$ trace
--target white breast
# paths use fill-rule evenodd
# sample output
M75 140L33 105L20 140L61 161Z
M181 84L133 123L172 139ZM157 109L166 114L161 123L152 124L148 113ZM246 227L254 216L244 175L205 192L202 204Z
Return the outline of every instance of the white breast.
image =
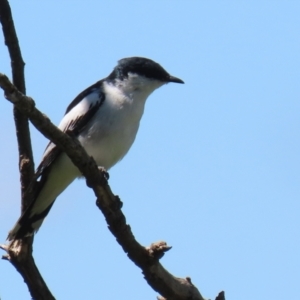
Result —
M89 155L93 156L99 166L104 166L107 170L124 157L130 148L134 141L139 127L139 123L143 113L146 99L149 93L142 95L132 92L127 93L121 88L108 83L104 83L104 92L106 96L103 104L87 126L87 129L80 134L79 140L85 148Z

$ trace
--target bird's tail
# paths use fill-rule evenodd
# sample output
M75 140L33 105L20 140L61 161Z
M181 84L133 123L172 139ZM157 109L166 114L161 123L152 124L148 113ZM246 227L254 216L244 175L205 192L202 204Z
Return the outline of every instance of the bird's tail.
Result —
M35 191L33 200L18 220L15 225L9 233L7 239L10 240L18 239L32 235L39 229L58 195L63 192L68 185L80 174L77 168L72 163L67 156L63 153L41 177L41 180L37 184L36 193Z
M45 218L49 212L51 208L54 203L55 199L49 204L47 208L40 213L38 214L34 214L34 204L37 200L38 199L34 199L33 201L22 214L14 226L10 231L7 238L9 240L21 239L21 238L32 235L37 231L42 224Z

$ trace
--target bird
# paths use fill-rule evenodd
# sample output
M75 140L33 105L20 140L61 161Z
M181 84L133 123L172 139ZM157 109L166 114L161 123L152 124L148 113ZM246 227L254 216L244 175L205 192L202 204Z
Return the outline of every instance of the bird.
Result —
M108 170L123 158L127 153L135 140L144 110L146 100L152 92L167 83L184 83L184 81L171 75L159 64L150 59L142 57L128 57L119 60L112 72L105 78L95 83L81 92L68 106L58 128L75 136L89 155L93 157L98 166ZM21 239L36 233L44 221L56 199L75 179L83 176L67 155L52 142L50 141L45 150L41 162L36 171L36 176L38 180L35 185L34 195L32 200L9 233L7 239L12 240Z

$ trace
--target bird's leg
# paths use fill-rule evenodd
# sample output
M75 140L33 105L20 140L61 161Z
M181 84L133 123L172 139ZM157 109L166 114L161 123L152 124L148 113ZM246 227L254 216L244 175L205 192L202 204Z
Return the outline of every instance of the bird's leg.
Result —
M99 172L100 170L103 174L106 180L109 180L109 174L104 167L100 166L98 166Z

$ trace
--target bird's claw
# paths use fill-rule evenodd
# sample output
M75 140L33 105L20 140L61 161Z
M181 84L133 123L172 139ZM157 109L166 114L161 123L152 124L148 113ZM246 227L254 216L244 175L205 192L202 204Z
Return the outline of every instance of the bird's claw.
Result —
M100 170L103 174L106 180L109 180L109 174L104 167L102 167L98 166L99 172Z

